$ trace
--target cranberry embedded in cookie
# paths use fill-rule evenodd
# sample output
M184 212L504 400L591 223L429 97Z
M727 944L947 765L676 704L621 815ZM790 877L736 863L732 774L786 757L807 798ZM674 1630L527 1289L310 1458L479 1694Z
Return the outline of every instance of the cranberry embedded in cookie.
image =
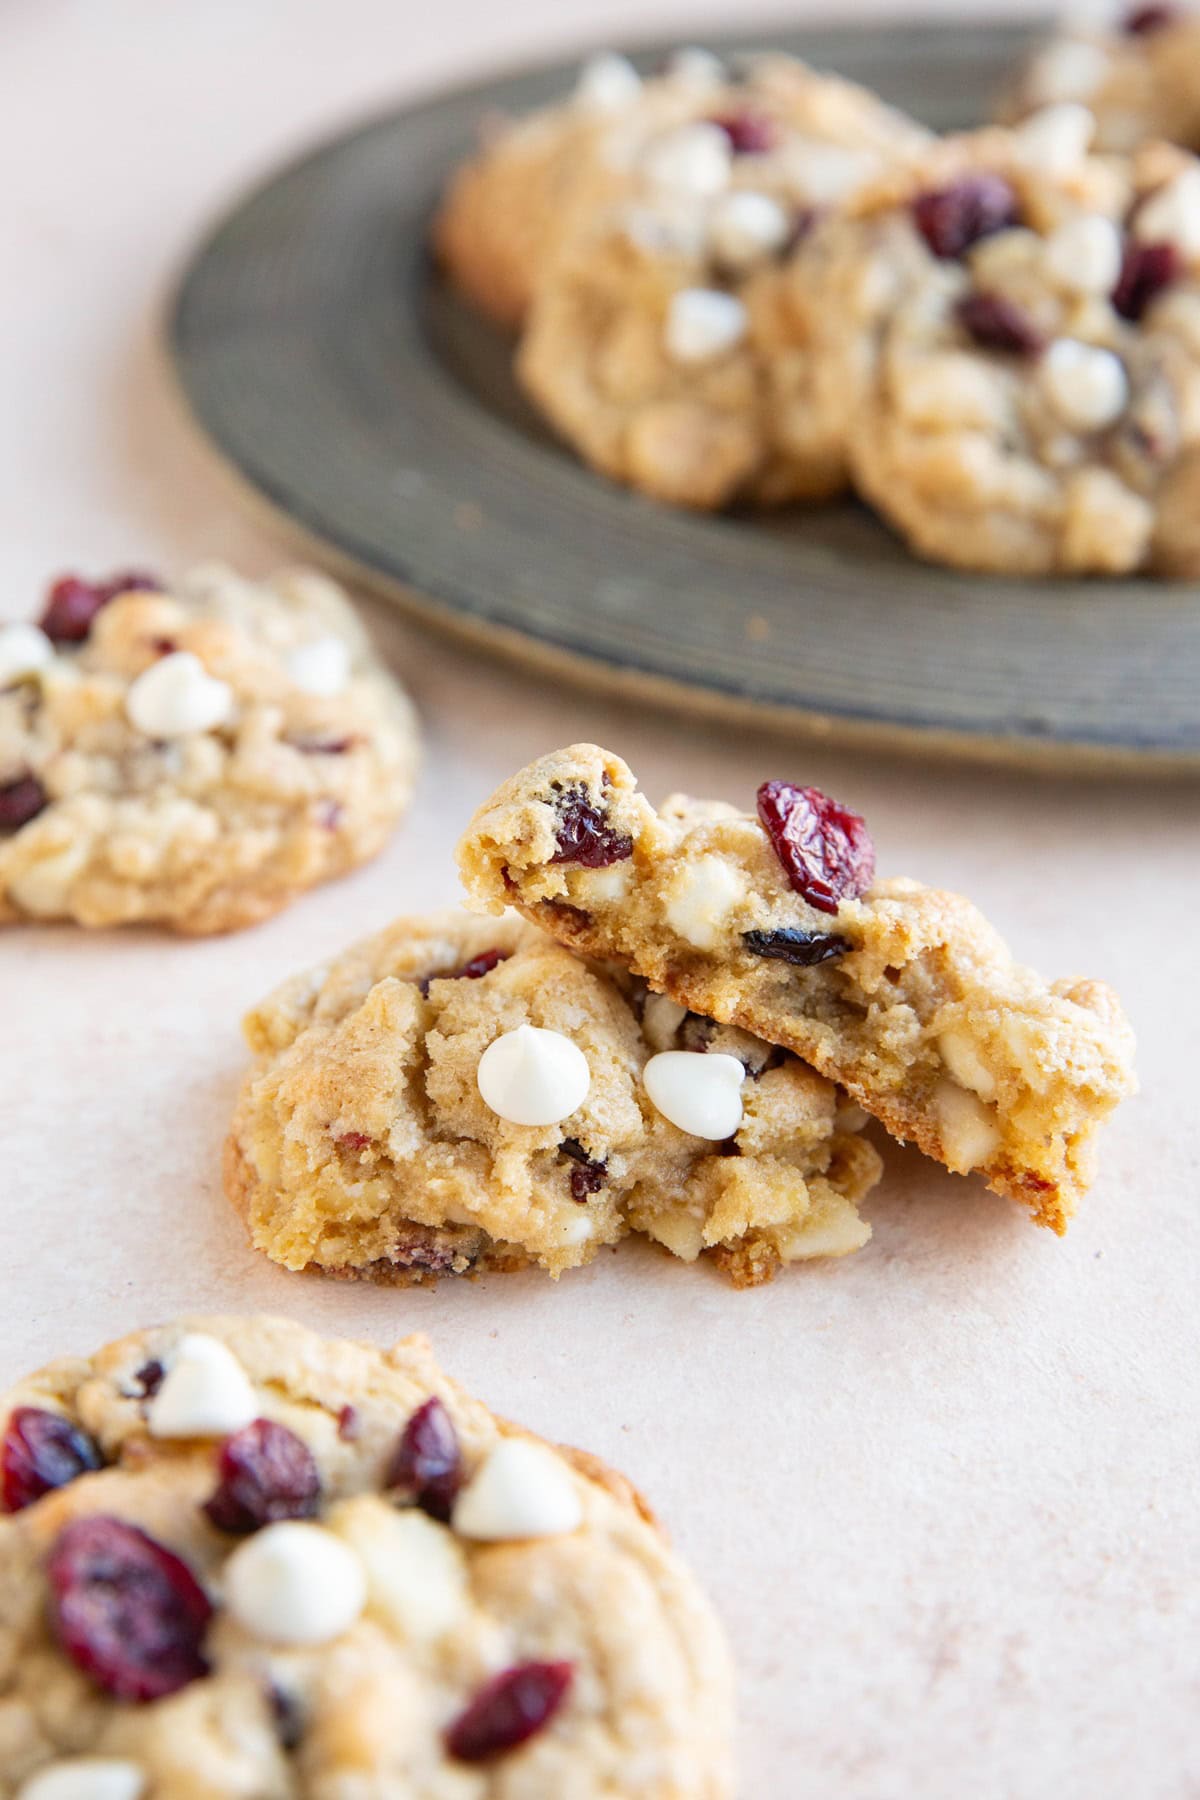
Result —
M0 1449L0 1507L7 1512L18 1512L49 1492L103 1466L99 1450L89 1435L62 1414L37 1407L25 1406L14 1409L8 1419Z

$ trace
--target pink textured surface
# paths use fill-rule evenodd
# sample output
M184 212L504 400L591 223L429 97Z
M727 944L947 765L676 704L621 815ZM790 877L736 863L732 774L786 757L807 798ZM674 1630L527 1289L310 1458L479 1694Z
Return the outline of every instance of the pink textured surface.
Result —
M380 638L416 693L428 730L428 765L412 819L377 865L240 939L194 944L38 929L0 939L0 1132L6 1158L0 1248L0 1377L185 1308L281 1309L317 1327L385 1341L414 1327L432 1331L445 1364L508 1415L609 1457L644 1486L717 1597L742 1665L744 1795L832 1800L1180 1799L1200 1793L1196 1705L1198 1163L1197 803L1194 790L1087 786L869 760L690 727L536 683L378 616ZM1066 1242L1057 1242L975 1186L892 1151L866 1252L740 1296L706 1274L630 1248L555 1286L533 1274L406 1295L289 1277L250 1256L218 1190L217 1152L243 1061L236 1020L270 983L402 911L452 901L456 830L499 778L538 752L585 735L619 749L657 793L678 785L748 803L769 775L820 785L867 815L882 867L971 892L1026 957L1047 972L1102 975L1124 994L1141 1037L1144 1092L1107 1131L1101 1180ZM141 562L170 569L212 553L264 570L281 548L239 519L176 416L157 360L152 313L197 227L253 173L304 139L410 88L576 41L698 18L683 0L528 1L520 10L458 0L430 10L375 0L276 0L158 9L125 0L94 7L13 0L0 13L0 162L21 171L0 212L6 343L0 416L2 615L25 615L52 570Z

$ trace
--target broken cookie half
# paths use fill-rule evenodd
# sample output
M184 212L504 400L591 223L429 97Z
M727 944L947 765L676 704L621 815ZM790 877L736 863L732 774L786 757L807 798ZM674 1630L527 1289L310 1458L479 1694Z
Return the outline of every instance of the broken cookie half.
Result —
M653 993L635 976L580 959L513 914L495 921L449 914L400 920L326 966L285 983L247 1017L246 1032L257 1059L244 1084L226 1151L226 1187L256 1246L285 1267L400 1283L471 1271L540 1265L556 1276L638 1230L689 1262L707 1253L737 1286L768 1281L785 1262L857 1250L871 1234L856 1208L881 1173L878 1152L858 1133L864 1117L834 1086L794 1056Z
M759 789L757 815L677 796L656 812L621 759L586 743L548 755L514 776L478 811L459 848L460 869L471 901L495 911L513 905L576 953L615 961L681 1006L784 1047L839 1086L891 1131L957 1172L980 1171L993 1189L1026 1205L1036 1221L1062 1233L1091 1177L1094 1128L1134 1087L1132 1033L1115 995L1100 982L1045 980L1015 962L998 934L966 899L901 878L875 880L873 847L863 819L815 789L770 780Z

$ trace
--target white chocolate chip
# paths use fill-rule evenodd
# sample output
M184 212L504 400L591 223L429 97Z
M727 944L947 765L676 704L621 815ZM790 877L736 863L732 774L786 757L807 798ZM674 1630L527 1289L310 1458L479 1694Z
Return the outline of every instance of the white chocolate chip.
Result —
M669 358L680 365L693 365L713 360L737 346L745 336L749 323L746 309L736 297L718 290L682 289L671 298L664 327L664 345Z
M687 1010L665 994L648 993L645 1000L642 1019L643 1033L652 1050L664 1051L672 1047L678 1030L688 1015Z
M691 1262L698 1259L705 1245L703 1223L699 1218L682 1209L667 1211L639 1222L639 1229L662 1244L680 1259Z
M330 635L295 647L286 658L287 673L292 683L303 691L324 698L335 697L343 691L350 677L351 659L349 647L343 638Z
M707 196L715 195L728 187L731 172L733 151L729 136L720 126L708 121L696 121L665 133L650 144L643 155L643 172L650 181L661 187Z
M95 1757L74 1757L49 1764L26 1780L16 1792L16 1800L140 1800L146 1789L147 1777L134 1763L118 1759Z
M586 1210L580 1209L573 1212L572 1216L564 1220L559 1229L559 1236L562 1243L567 1246L574 1246L587 1241L594 1235L594 1221Z
M619 900L625 896L628 890L630 878L628 861L622 861L603 868L577 871L574 876L574 892L589 907L599 902Z
M591 1079L587 1059L575 1044L561 1033L525 1024L496 1038L481 1055L477 1071L478 1091L490 1110L510 1123L527 1126L544 1126L559 1123L579 1108L587 1097Z
M1113 424L1125 408L1129 395L1128 379L1121 359L1111 351L1068 338L1054 340L1046 351L1041 364L1041 380L1051 406L1066 425L1077 431L1096 431Z
M751 267L777 250L786 242L791 228L788 214L779 202L767 195L748 190L737 190L720 197L714 205L709 220L709 241L714 254L727 267L740 270Z
M744 1116L740 1090L745 1078L745 1067L738 1058L726 1054L667 1051L649 1058L642 1075L646 1091L655 1108L672 1124L685 1133L710 1141L722 1142L736 1134Z
M237 1548L225 1567L225 1597L228 1610L249 1634L264 1641L293 1646L324 1644L341 1635L360 1616L367 1597L367 1581L362 1562L352 1549L330 1530L313 1523L290 1521L266 1526Z
M1108 72L1109 58L1099 45L1079 40L1065 39L1046 48L1036 60L1032 70L1032 84L1037 100L1043 104L1070 101L1086 101L1102 85Z
M685 46L672 53L667 62L665 72L667 78L680 84L695 88L710 88L721 84L725 79L726 73L724 65L718 57L706 49L696 46Z
M997 1087L996 1077L982 1060L974 1043L965 1032L951 1028L940 1035L937 1041L937 1048L944 1064L956 1081L988 1101L995 1098Z
M73 842L38 855L27 867L21 868L8 879L9 891L20 907L36 917L52 917L63 910L72 884L88 863L91 852L91 840L82 835Z
M1088 214L1065 221L1045 240L1044 255L1045 267L1056 284L1067 293L1083 295L1109 295L1116 284L1122 267L1123 249L1121 233L1113 221L1099 214Z
M0 690L38 672L54 661L55 651L52 641L36 626L19 622L0 627Z
M1133 233L1141 242L1170 242L1187 258L1200 257L1200 167L1189 166L1166 183L1137 210L1133 223Z
M125 709L131 723L149 737L160 740L209 731L227 722L232 714L233 694L226 682L210 677L197 657L189 651L172 652L151 665L133 682L126 696Z
M1075 102L1064 102L1041 109L1015 129L1013 136L1020 158L1027 166L1049 175L1068 174L1082 162L1095 134L1096 120L1088 108Z
M151 1435L160 1438L223 1436L239 1430L260 1415L257 1397L245 1370L225 1344L204 1333L187 1333L181 1338L163 1380L147 1411L147 1424Z
M576 104L587 110L604 113L623 110L638 98L642 86L641 79L633 65L624 57L608 51L591 56L582 66L573 96Z
M693 863L682 864L666 895L665 918L670 928L695 947L706 950L717 948L731 912L745 898L747 887L745 877L727 858L706 853Z
M1001 1141L994 1111L977 1096L950 1080L941 1080L933 1092L933 1108L939 1124L944 1158L948 1167L955 1172L966 1173L986 1162Z
M410 1643L433 1642L461 1624L468 1614L468 1583L463 1553L450 1532L415 1508L399 1510L376 1496L363 1494L341 1503L330 1512L327 1526L348 1543L361 1562L366 1575L366 1609Z
M456 1500L452 1521L455 1532L479 1541L498 1541L559 1535L575 1531L584 1517L576 1485L565 1465L549 1448L521 1438L503 1438L493 1449Z
M783 174L795 198L808 206L837 203L862 184L877 168L876 160L867 153L836 145L810 140L791 143L785 146L779 157Z

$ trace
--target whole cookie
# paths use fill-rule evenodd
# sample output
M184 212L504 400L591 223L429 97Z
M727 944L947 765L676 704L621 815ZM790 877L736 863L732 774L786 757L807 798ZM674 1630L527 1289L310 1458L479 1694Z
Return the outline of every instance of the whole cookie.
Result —
M726 80L695 100L691 118L664 129L660 118L635 112L620 139L623 177L590 184L585 175L557 251L537 284L518 356L518 373L538 407L581 455L601 472L666 502L711 509L743 498L767 505L829 496L845 483L844 417L815 407L807 331L790 303L784 272L789 256L817 217L888 167L913 159L927 135L864 90L779 55L749 60L741 81ZM614 161L615 125L606 143Z
M1049 104L1080 101L1091 109L1097 120L1097 147L1105 151L1130 152L1147 140L1162 139L1200 151L1200 19L1193 8L1161 0L1093 7L1095 18L1069 20L1032 54L1003 102L1002 117L1016 120Z
M695 1017L626 975L587 964L514 916L495 921L456 914L402 919L325 967L286 983L248 1016L245 1031L258 1058L242 1089L226 1152L226 1187L256 1246L287 1267L397 1282L536 1263L558 1276L636 1228L688 1261L706 1252L739 1287L767 1280L786 1262L854 1250L870 1236L856 1205L879 1178L879 1156L856 1132L862 1121L827 1080L747 1034Z
M1091 114L1069 105L1041 114L1010 134L993 130L942 144L921 169L862 195L843 217L816 231L793 264L793 299L823 347L819 365L827 405L848 410L850 467L857 487L918 553L943 563L1020 575L1152 572L1173 577L1200 573L1200 177L1196 160L1167 146L1148 147L1132 162L1088 156Z
M676 797L655 811L622 760L594 745L576 745L541 758L507 782L477 813L458 849L467 895L494 910L510 903L576 952L615 959L682 1005L787 1047L845 1090L901 1140L911 1140L957 1173L978 1169L995 1190L1023 1202L1037 1222L1062 1232L1090 1178L1095 1127L1133 1087L1133 1038L1115 995L1097 981L1045 981L1016 962L996 932L966 899L901 878L875 880L873 844L862 818L818 790L773 780L759 788L757 817L725 805Z
M629 1484L587 1454L552 1447L495 1417L440 1372L424 1337L407 1338L387 1352L318 1336L278 1318L203 1318L135 1333L88 1359L64 1358L19 1384L0 1411L0 1716L0 1796L8 1800L504 1800L569 1794L583 1800L722 1800L730 1794L731 1679L725 1648L710 1607Z
M404 692L378 661L344 593L321 575L297 570L254 583L213 565L171 584L137 572L98 582L65 576L51 590L39 625L0 625L0 921L69 919L87 927L152 922L186 933L219 932L257 923L305 890L377 854L409 802L418 754L416 720Z

